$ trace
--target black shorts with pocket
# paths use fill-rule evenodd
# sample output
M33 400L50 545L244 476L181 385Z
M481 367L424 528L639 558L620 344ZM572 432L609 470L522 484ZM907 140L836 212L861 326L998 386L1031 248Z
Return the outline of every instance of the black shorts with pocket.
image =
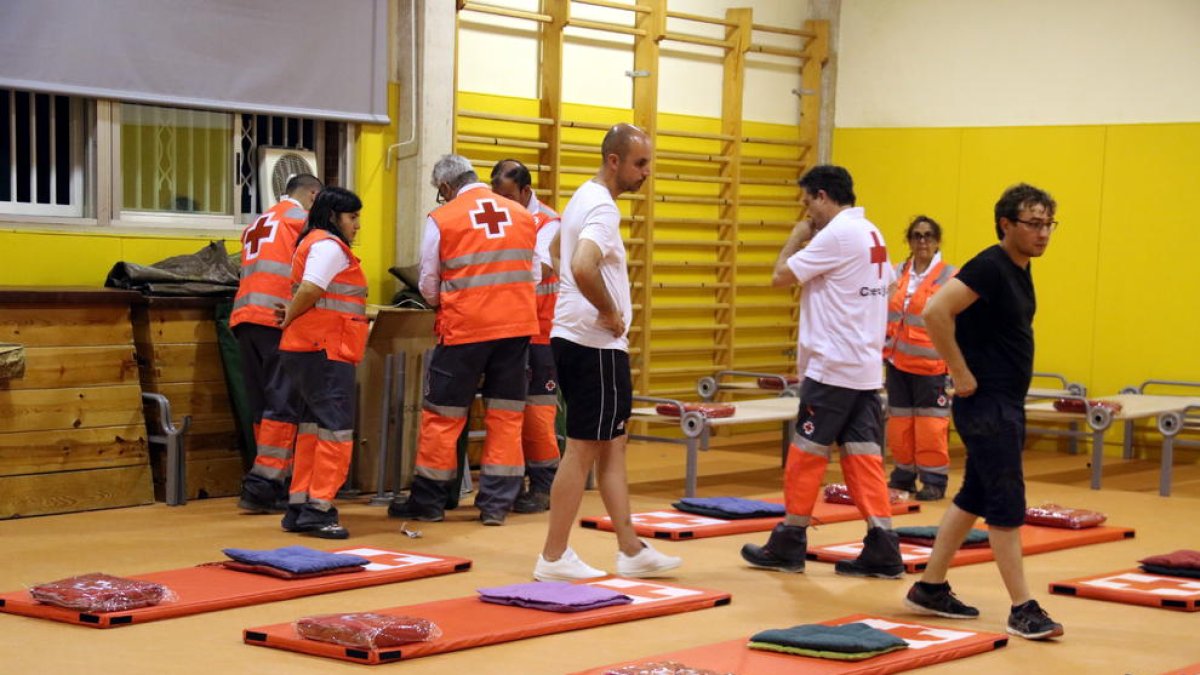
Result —
M628 353L622 350L602 349L584 346L556 336L551 342L558 379L566 406L566 427L568 439L609 441L625 434L632 407L632 387Z
M976 392L972 397L955 397L951 411L955 428L967 448L963 484L952 502L962 510L984 517L986 524L1001 527L1018 527L1024 523L1026 505L1022 458L1025 436L1025 412L1023 403L985 392Z

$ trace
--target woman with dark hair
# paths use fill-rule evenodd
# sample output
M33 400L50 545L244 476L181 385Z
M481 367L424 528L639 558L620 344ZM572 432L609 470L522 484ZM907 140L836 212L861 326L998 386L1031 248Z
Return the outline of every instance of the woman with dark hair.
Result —
M889 301L887 334L883 353L886 365L885 385L888 396L887 444L893 454L894 466L888 487L914 492L919 501L936 501L944 497L948 480L948 432L951 400L946 391L947 365L937 352L925 328L921 314L929 298L955 275L957 269L942 261L939 249L942 233L940 225L928 216L919 215L910 222L905 235L912 254L896 270L897 281ZM923 487L917 492L916 481L919 476Z
M293 297L283 316L280 349L281 368L287 375L302 408L293 412L298 428L288 508L282 523L284 530L330 539L345 539L350 535L339 522L333 499L346 477L351 460L355 399L355 367L364 356L368 327L366 314L367 280L350 247L358 231L361 200L352 191L328 186L318 194L302 231L292 265Z

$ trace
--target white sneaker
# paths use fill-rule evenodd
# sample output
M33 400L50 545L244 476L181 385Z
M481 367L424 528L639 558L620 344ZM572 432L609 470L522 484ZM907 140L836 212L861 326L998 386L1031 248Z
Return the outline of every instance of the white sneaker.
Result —
M619 550L617 554L617 571L619 576L649 578L659 576L664 572L675 569L683 563L681 558L662 554L647 543L643 541L644 548L634 556L628 556Z
M540 553L532 575L536 581L572 581L598 578L608 576L607 572L591 567L579 558L572 549L568 547L557 561L547 561Z

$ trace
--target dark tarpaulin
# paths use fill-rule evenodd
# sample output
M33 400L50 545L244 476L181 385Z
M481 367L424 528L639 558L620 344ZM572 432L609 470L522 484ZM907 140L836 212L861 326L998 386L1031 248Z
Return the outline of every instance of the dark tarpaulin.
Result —
M171 257L148 266L120 261L110 271L105 281L105 287L133 290L152 296L232 296L236 294L239 281L240 265L226 253L223 241L214 241L196 253Z

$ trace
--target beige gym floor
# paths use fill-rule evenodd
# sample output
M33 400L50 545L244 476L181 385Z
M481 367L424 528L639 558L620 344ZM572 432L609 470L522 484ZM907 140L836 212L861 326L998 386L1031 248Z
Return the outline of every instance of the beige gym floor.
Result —
M470 595L475 588L527 581L545 529L545 515L512 515L505 527L484 528L469 505L451 513L448 522L422 525L423 539L403 538L382 508L347 502L339 505L354 543L469 557L475 564L470 572L178 618L123 628L100 630L0 614L0 673L116 673L361 673L373 668L241 644L242 628L286 621L308 614L357 611ZM1174 497L1158 497L1155 461L1108 462L1105 491L1087 490L1087 458L1048 451L1028 451L1029 503L1053 502L1104 511L1111 524L1138 528L1135 539L1027 557L1026 572L1042 603L1067 631L1058 642L1034 643L1014 638L1004 649L921 670L930 673L1159 673L1200 661L1200 615L1050 595L1044 590L1051 581L1130 567L1144 555L1200 546L1200 470L1191 454L1176 469ZM679 542L654 542L660 549L686 559L676 578L679 583L730 591L734 601L728 606L538 638L379 666L379 671L412 675L457 673L533 675L566 673L610 663L740 637L763 628L788 626L862 612L907 616L900 603L910 581L862 580L834 576L832 566L813 562L803 576L747 569L737 553L743 542L764 542L766 533ZM232 499L210 499L180 507L150 506L0 522L0 591L87 572L131 575L222 559L222 547L271 548L295 543L323 547L327 543L280 532L276 517L239 515ZM782 494L776 441L765 441L755 449L713 450L700 456L700 494L771 497ZM682 492L683 454L681 447L639 443L631 446L630 472L634 511L661 508ZM943 623L1003 633L1008 603L993 563L952 568L950 578L959 596L983 611L979 621ZM614 540L610 534L576 528L571 543L584 559L599 567L613 568ZM857 522L827 525L810 532L810 543L823 544L862 537L863 526ZM897 524L937 524L945 501L897 519ZM603 514L598 492L586 495L581 515ZM840 479L835 462L826 478Z

